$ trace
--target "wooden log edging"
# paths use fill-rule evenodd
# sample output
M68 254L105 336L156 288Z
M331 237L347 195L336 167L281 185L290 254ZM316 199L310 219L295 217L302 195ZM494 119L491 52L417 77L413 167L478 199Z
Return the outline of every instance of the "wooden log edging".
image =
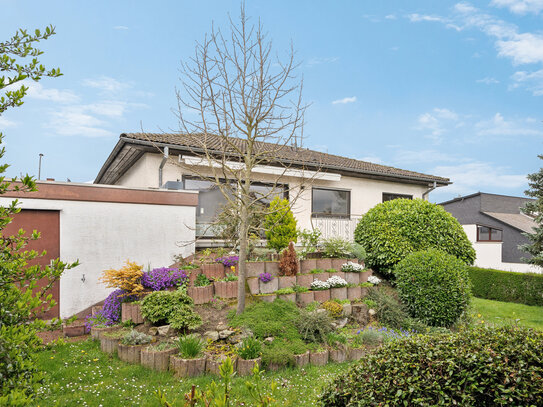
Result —
M120 341L120 338L113 338L102 335L100 338L100 345L102 352L104 352L108 354L113 354L118 352L118 345Z
M176 377L194 377L205 374L206 364L206 360L205 356L200 358L189 359L185 359L178 356L170 355L170 364L169 369L174 372Z
M170 361L170 356L176 353L178 349L174 348L159 351L153 350L148 347L141 349L141 365L146 367L152 370L159 371L166 371L169 369Z
M123 323L129 320L136 324L141 324L144 322L143 317L141 313L141 305L138 303L122 303L121 310L121 319Z
M117 350L118 350L118 355L119 359L125 362L135 364L139 364L141 361L141 351L143 347L148 345L124 345L119 342Z
M260 367L261 367L261 358L246 360L239 358L237 364L237 372L238 376L244 376L251 375L254 367L255 363Z

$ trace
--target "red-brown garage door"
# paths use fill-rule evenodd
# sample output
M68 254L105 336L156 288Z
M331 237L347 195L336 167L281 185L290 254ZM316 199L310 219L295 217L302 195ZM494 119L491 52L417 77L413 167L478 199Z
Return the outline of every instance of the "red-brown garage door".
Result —
M57 259L60 255L60 212L55 210L31 210L25 209L15 215L12 223L8 225L4 231L4 236L15 235L19 229L23 229L29 234L36 230L41 233L40 239L30 242L27 248L35 250L39 252L45 250L47 254L32 261L30 265L36 265L47 266L52 259ZM47 320L54 317L59 317L59 307L60 301L59 288L59 284L58 280L49 291L57 303L54 307L41 316ZM37 284L42 287L48 282L41 281Z

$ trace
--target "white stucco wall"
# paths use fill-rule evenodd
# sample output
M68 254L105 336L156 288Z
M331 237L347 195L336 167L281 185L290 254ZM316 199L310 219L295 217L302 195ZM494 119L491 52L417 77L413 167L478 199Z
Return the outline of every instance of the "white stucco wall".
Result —
M474 224L470 225L462 225L466 233L476 252L476 256L475 265L484 268L490 268L507 271L522 272L529 272L542 273L543 270L539 267L524 263L510 263L502 262L502 242L477 242L477 225Z
M344 189L351 191L351 215L358 216L364 214L371 208L382 201L382 192L413 195L414 198L422 198L422 194L429 188L425 186L406 183L375 180L371 179L342 176L340 181L307 180L300 183L300 179L285 176L283 182L289 184L291 197L297 197L292 209L298 221L298 226L302 229L311 229L311 186ZM158 154L146 153L118 180L117 185L133 187L158 187L158 170L162 157ZM163 170L163 182L181 180L184 173L191 174L176 164L178 156L171 156ZM256 174L255 179L261 182L271 182L275 181L274 175ZM304 185L305 189L299 194L299 185Z
M106 287L98 281L104 269L120 268L127 259L150 267L159 267L171 265L173 256L179 254L187 256L194 252L194 241L195 207L184 206L75 201L19 198L22 209L51 209L60 210L60 257L62 261L71 262L79 259L80 265L64 274L60 281L60 316L64 318L72 315L104 299L113 290ZM9 198L0 198L0 204L5 205L13 200Z

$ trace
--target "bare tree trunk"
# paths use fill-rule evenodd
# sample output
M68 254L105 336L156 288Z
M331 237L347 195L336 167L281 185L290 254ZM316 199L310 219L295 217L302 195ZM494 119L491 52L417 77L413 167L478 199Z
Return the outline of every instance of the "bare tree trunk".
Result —
M236 313L240 314L245 310L246 294L246 266L248 247L248 241L247 237L248 231L248 221L249 223L247 208L242 204L240 218L240 240L238 269L238 285L237 308Z

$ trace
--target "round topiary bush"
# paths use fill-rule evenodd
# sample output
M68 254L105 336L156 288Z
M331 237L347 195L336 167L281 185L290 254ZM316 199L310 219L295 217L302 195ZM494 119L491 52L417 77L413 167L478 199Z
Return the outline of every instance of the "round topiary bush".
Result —
M447 327L453 324L469 306L471 294L471 285L467 265L454 256L435 249L431 249L410 254L395 266L394 271L399 297L411 316L431 326Z
M388 405L393 406L517 406L541 405L543 398L543 362L541 356L543 345L543 332L517 327L481 327L453 334L434 335L419 335L387 343L342 374L326 387L320 400L323 407Z
M431 248L440 249L459 258L467 264L473 264L475 257L475 252L462 227L454 217L440 206L421 199L395 199L377 205L368 211L360 220L355 230L355 241L364 247L367 253L366 265L380 272L390 272L393 266L407 255L414 252Z

